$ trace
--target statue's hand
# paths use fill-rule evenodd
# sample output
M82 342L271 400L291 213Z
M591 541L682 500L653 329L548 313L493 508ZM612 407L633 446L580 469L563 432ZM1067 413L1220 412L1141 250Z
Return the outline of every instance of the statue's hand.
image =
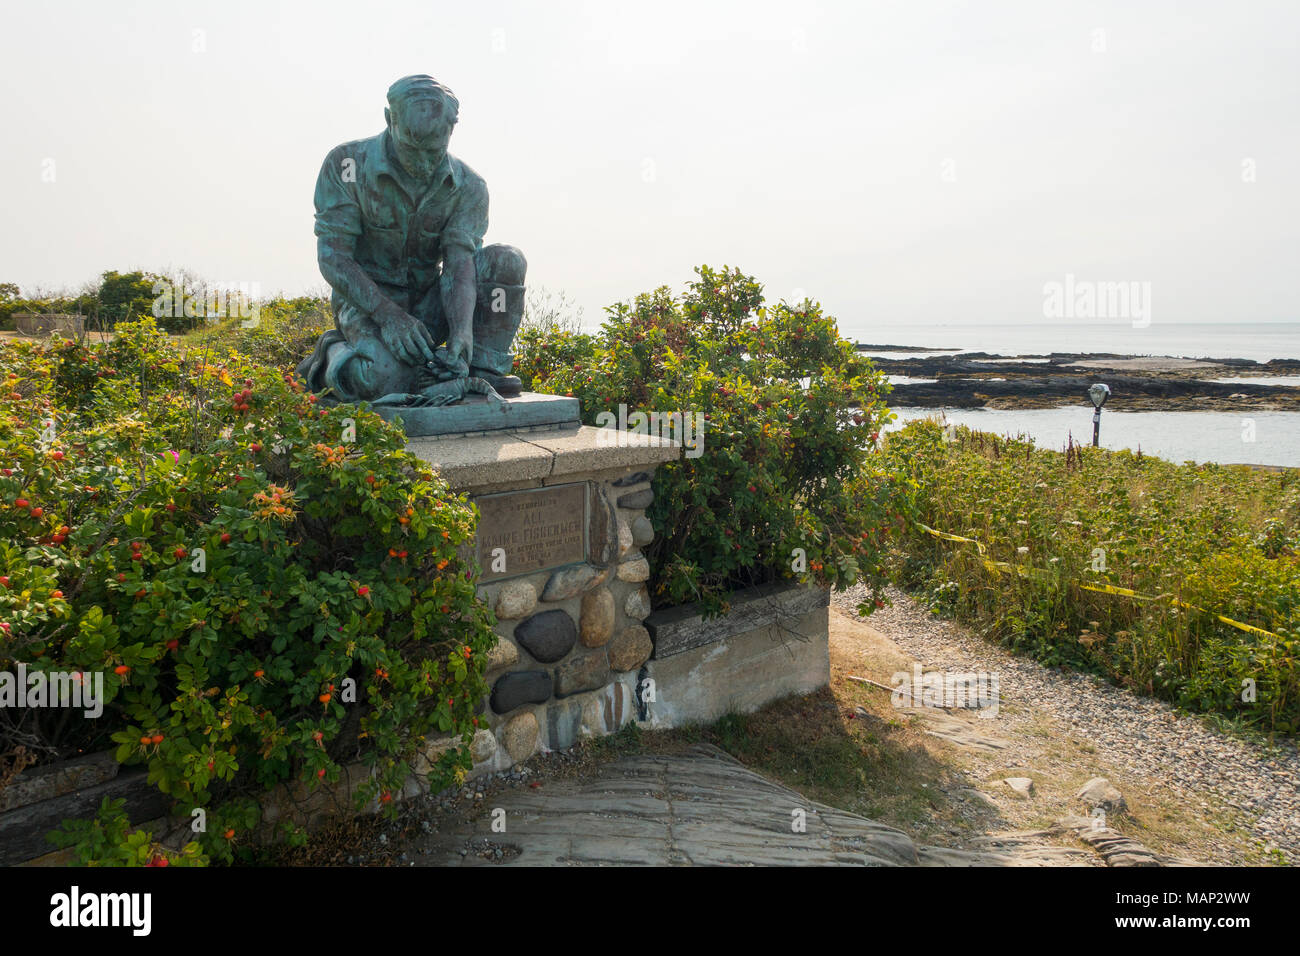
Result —
M394 305L375 313L374 318L379 329L381 339L396 358L409 365L422 365L433 359L435 345L427 328L415 318Z
M456 355L447 350L446 354L448 361L443 372L446 378L464 378L469 376L469 369L468 364L464 358Z
M453 333L449 338L447 344L447 352L452 360L463 364L467 374L472 361L473 349L473 339L471 334L464 335Z

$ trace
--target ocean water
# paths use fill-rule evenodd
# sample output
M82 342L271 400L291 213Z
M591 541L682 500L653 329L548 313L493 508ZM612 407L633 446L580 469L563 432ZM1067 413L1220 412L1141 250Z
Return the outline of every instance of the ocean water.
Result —
M1293 387L1300 387L1300 376L1292 376L1278 375L1276 376L1242 376L1215 378L1210 380L1217 383L1232 384L1238 383Z
M1187 411L1165 412L1122 412L1103 409L1100 430L1100 446L1112 449L1126 448L1177 462L1187 461L1258 464L1300 467L1300 412L1209 412ZM910 420L942 416L946 421L1001 435L1026 435L1033 438L1039 448L1062 449L1071 435L1079 443L1091 444L1093 411L1090 404L1050 409L942 409L903 407L892 408L898 419L884 429L888 432L900 428Z
M981 351L999 355L1043 355L1054 352L1103 352L1130 355L1154 355L1195 358L1240 358L1263 362L1276 358L1300 359L1300 323L1151 323L1147 328L1134 328L1131 323L1045 320L1041 323L996 325L948 324L889 326L840 321L840 333L852 341L883 345L903 345L955 351ZM887 353L899 358L951 354L943 350L925 353Z
M860 354L873 358L882 357L903 359L912 358L928 358L952 356L963 349L950 349L941 351L930 351L902 352L882 350L878 351L872 350L861 350Z

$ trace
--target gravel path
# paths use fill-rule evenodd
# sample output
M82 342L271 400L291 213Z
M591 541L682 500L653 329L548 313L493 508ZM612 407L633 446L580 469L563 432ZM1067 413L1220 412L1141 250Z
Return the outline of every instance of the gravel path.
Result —
M892 605L878 610L866 620L910 655L924 663L944 670L997 672L1002 700L1039 709L1070 725L1074 734L1093 743L1104 763L1148 779L1177 794L1190 806L1210 810L1207 794L1245 814L1250 831L1265 843L1265 850L1280 849L1292 861L1300 860L1300 753L1291 742L1273 748L1218 732L1196 717L1180 715L1166 703L1118 688L1090 675L1048 668L975 636L960 624L938 619L903 592L890 589ZM860 586L832 595L832 604L852 616L866 595ZM1002 712L1012 725L1033 719L1021 709L1020 714Z

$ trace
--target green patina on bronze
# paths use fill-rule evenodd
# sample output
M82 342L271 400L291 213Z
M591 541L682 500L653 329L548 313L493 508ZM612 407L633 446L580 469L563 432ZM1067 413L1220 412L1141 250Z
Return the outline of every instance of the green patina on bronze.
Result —
M331 287L336 329L324 334L297 371L311 389L342 401L368 401L381 406L443 406L477 393L494 399L519 393L510 348L522 317L526 262L520 250L504 244L482 245L488 222L488 192L483 178L447 151L460 106L452 91L426 74L399 79L388 91L387 128L376 136L339 145L325 158L315 188L315 225L320 271Z

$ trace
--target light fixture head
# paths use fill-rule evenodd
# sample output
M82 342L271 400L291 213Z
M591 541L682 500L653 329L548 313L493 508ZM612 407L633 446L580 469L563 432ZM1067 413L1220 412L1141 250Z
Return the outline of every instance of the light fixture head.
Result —
M1096 409L1100 409L1109 397L1111 393L1108 385L1100 383L1096 383L1089 387L1087 391L1090 400Z

